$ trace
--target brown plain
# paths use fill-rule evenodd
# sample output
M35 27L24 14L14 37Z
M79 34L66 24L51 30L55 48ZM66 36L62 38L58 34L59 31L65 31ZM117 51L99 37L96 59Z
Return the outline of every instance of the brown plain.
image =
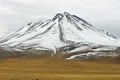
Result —
M88 60L84 61L78 60L66 60L61 58L47 57L29 57L27 58L10 58L0 59L0 80L120 80L120 64L116 62L113 61L115 60L110 58L99 60L94 60L90 61Z

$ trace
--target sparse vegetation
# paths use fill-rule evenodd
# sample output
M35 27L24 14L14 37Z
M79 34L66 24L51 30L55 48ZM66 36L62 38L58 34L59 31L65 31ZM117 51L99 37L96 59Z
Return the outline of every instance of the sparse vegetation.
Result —
M107 58L103 60L90 61L86 61L70 60L65 60L60 58L50 57L41 56L43 57L37 56L38 57L33 56L35 57L19 58L12 58L0 59L0 80L120 80L120 64L111 61L115 59L109 58Z

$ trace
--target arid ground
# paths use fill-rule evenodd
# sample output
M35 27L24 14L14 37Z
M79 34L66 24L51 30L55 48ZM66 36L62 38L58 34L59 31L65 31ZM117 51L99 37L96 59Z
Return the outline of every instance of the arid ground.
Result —
M0 59L0 80L120 80L120 66L119 62L113 61L118 59L109 58L100 60L90 60L92 61L84 60L66 60L58 58L50 57L30 57L24 58L24 57L22 58L10 58Z

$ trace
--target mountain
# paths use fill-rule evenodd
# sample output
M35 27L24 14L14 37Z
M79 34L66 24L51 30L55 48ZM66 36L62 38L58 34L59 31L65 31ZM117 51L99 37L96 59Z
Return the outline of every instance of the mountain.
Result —
M80 58L85 56L91 56L97 55L98 57L101 56L116 56L117 54L115 53L118 48L119 48L120 44L117 43L117 37L116 37L109 33L103 30L100 30L95 27L94 26L83 19L76 16L77 15L72 15L66 12L62 13L64 14L60 13L56 14L52 19L43 20L32 22L29 23L17 31L15 31L7 35L3 38L0 41L0 45L2 49L9 51L21 51L19 52L26 51L49 51L52 53L57 54L58 52L62 54L69 54L67 59L71 59L76 57L76 56ZM40 53L41 52L37 53L40 54Z

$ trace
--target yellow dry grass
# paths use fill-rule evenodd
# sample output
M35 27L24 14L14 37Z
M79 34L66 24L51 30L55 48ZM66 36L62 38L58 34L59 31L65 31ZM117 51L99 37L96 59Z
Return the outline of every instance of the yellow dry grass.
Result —
M32 58L16 58L0 59L0 80L120 80L120 64L111 62L109 62L110 60L91 61L87 61L69 60L59 59L55 58L45 57L34 57Z

